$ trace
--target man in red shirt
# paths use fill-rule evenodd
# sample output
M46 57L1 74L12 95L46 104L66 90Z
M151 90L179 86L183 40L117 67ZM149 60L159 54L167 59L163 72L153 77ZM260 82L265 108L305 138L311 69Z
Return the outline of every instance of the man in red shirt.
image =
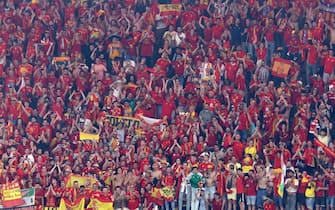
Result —
M326 205L325 200L325 193L328 189L325 184L324 176L322 174L318 174L317 177L316 183L315 196L315 202L316 208L317 210L321 210Z
M272 57L273 54L275 50L274 33L277 29L276 25L273 24L273 19L269 19L268 22L268 24L265 29L265 33L264 37L265 41L265 47L267 48L266 59L266 64L270 64Z
M255 209L256 205L257 184L257 179L256 181L254 170L250 170L246 176L245 177L244 184L245 182L246 196L246 203L248 207L248 209Z
M241 168L238 168L237 171L236 185L237 201L238 206L239 204L239 209L245 209L245 188L244 175Z
M329 79L332 74L334 74L335 62L335 57L333 55L333 51L331 50L329 50L329 54L324 58L324 65L323 80L325 84L327 84Z
M318 56L318 50L315 46L316 43L311 40L309 40L307 45L306 46L307 52L306 69L306 83L309 84L310 84L309 78L312 74L316 74L317 72L317 65L316 67Z

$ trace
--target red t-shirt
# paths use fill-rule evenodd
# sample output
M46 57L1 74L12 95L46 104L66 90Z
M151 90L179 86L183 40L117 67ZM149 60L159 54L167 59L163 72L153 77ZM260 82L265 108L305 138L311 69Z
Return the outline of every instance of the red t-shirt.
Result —
M331 56L326 56L324 60L324 73L330 74L334 73L335 61L335 57Z
M304 194L308 185L308 182L302 182L302 180L299 181L298 191L296 191L300 194Z
M257 192L256 190L257 184L254 178L247 178L245 181L245 185L249 187L246 187L246 195L249 196L256 196Z
M329 179L328 184L327 196L335 196L335 181L330 180Z
M237 194L243 194L245 192L244 185L245 184L243 178L243 176L238 176L236 179L236 186Z
M316 183L316 188L325 187L324 182L319 180L317 180ZM323 190L318 190L318 192L317 190L315 194L316 196L317 197L323 197L324 196L324 192L326 191Z
M223 172L219 172L221 173L218 173L216 181L217 181L217 191L221 196L225 194L226 192L226 176Z
M314 166L315 162L314 161L314 155L316 155L315 153L315 149L313 148L305 148L303 157L304 159L305 164L309 166Z
M307 62L309 64L316 64L317 62L318 56L318 52L317 48L313 45L308 45L307 47L308 51Z
M212 209L215 210L221 210L222 208L222 200L218 199L220 200L213 199L212 204Z
M239 122L238 129L241 130L248 130L249 128L249 123L248 118L246 113L243 112L239 114Z
M231 81L233 82L235 81L236 73L238 69L238 65L239 64L230 62L225 65L226 75L227 78L226 79Z
M217 24L213 26L212 29L212 35L213 39L221 39L221 36L224 30L223 26L218 24Z
M126 196L129 197L128 202L128 206L129 210L134 210L138 208L139 206L139 201L138 196L139 198L139 194L137 191L133 192L132 191L132 196L130 192L128 192L127 191Z
M257 59L261 60L265 60L266 56L267 48L261 48L263 49L259 48L256 50L257 54Z

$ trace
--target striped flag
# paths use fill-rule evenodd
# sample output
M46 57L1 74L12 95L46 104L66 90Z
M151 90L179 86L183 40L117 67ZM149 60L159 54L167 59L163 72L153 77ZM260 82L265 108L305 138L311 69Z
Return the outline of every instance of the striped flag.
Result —
M84 210L85 208L84 209L85 203L85 198L83 197L81 197L79 198L73 202L72 202L65 198L62 198L60 202L60 206L59 206L58 210L69 210L67 209L76 210Z

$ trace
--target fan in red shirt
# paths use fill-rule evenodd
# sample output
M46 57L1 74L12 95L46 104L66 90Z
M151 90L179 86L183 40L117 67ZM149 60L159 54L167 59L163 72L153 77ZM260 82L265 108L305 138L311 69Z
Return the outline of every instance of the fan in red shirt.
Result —
M215 193L214 198L211 203L212 207L213 210L222 210L223 206L223 200L219 193Z
M126 197L128 201L128 205L127 206L129 210L135 210L139 208L140 202L140 195L138 191L136 191L135 187L132 185L131 185L126 193Z
M231 82L235 82L236 73L238 69L239 66L237 62L236 63L236 59L233 55L230 59L230 62L225 65L225 79L229 80Z
M323 79L324 83L326 83L327 84L329 80L330 75L334 74L335 62L335 57L333 55L333 51L330 50L329 53L329 55L324 58L324 70Z

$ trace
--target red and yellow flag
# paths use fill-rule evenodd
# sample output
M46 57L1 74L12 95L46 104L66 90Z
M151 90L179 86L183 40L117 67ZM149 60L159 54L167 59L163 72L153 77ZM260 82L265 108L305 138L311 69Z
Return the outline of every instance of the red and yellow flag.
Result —
M70 57L64 56L62 57L54 57L52 60L52 64L59 66L63 65L64 63L65 65L69 64L70 60Z
M160 15L164 16L175 15L173 16L180 15L182 9L182 5L180 4L161 4L159 5Z
M157 187L153 188L151 195L153 203L157 204L158 205L162 205L164 204L164 200L161 193L161 188L155 188Z
M24 204L24 199L23 201L22 196L19 183L17 182L11 182L13 183L5 184L2 187L2 205L7 208L9 208L22 205Z
M100 198L94 198L90 200L90 202L87 207L89 209L97 209L101 210L99 209L106 210L114 210L113 206L113 202L111 200Z
M94 184L98 181L95 178L91 177L75 175L71 175L67 178L66 183L66 187L68 188L72 187L74 182L77 181L79 186L83 185L87 187L87 188L91 188L93 184Z
M85 204L85 198L83 197L81 197L79 198L73 202L69 201L68 199L64 198L61 199L59 208L57 209L62 210L69 210L67 209L76 210L84 210Z
M275 58L272 70L272 75L276 77L285 78L287 77L289 70L291 66L291 62L288 60L281 58Z

